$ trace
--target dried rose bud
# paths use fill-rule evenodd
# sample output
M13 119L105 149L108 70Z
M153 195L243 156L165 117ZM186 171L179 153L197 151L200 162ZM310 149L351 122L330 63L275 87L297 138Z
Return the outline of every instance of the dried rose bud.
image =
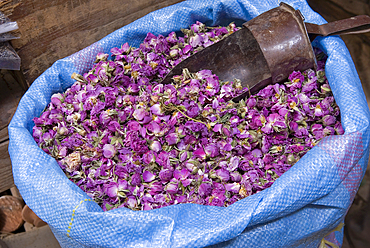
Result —
M103 147L103 153L104 157L109 158L111 158L115 156L116 152L117 152L115 147L113 145L109 144L105 144Z
M148 171L145 171L143 174L143 180L146 182L150 182L154 180L156 176L156 175Z

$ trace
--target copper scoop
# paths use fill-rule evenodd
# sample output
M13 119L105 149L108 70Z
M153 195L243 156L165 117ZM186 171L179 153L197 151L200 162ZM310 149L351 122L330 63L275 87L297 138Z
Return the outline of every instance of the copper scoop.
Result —
M281 82L287 78L292 71L297 70L302 71L311 68L316 69L316 61L311 42L318 35L322 36L346 34L364 33L370 31L370 17L365 15L358 16L321 25L309 23L305 23L301 12L284 3L280 3L279 7L270 10L243 24L243 28L230 35L218 42L198 52L181 62L171 70L163 80L162 83L170 83L173 76L181 74L183 69L186 68L191 72L208 69L218 76L220 80L227 81L231 81L237 79L241 80L243 87L248 87L249 91L233 99L234 101L238 101L245 97L250 93L255 94L261 89L270 84Z

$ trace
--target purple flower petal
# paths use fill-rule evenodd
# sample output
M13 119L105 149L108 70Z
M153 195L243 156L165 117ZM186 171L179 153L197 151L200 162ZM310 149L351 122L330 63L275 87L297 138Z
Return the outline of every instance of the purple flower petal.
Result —
M144 119L144 117L148 114L146 110L143 108L139 108L135 110L133 114L133 116L136 120L140 121Z
M178 187L177 183L173 183L172 182L168 183L165 189L168 193L173 194L177 193L178 191Z
M239 193L240 188L240 184L235 182L233 183L225 184L225 188L226 190L236 194Z
M150 145L150 149L158 153L160 150L161 152L162 147L161 149L161 145L159 141L152 141Z
M149 189L149 193L152 195L156 195L158 192L162 192L163 191L163 187L161 182L157 182L155 181L151 183L149 187L150 191Z
M158 135L161 131L161 126L157 123L154 121L153 121L149 123L146 127L147 130L149 135Z
M232 172L231 171L230 176L231 181L236 182L240 182L242 178L239 172L235 171L236 172Z
M216 124L213 128L214 133L215 132L217 132L221 133L222 128L222 124Z
M161 105L159 104L154 104L150 109L150 110L152 113L153 114L159 116L163 116L163 110L161 109Z
M202 197L206 197L209 196L212 192L212 185L208 183L203 183L199 186L198 190L198 194Z
M144 154L143 155L143 162L148 165L156 161L156 159L155 155L153 151L149 151Z
M226 182L230 179L230 175L229 171L228 171L225 169L220 169L216 171L216 175L223 181Z
M189 117L194 118L198 116L200 112L200 108L199 108L198 104L196 104L193 100L187 109L187 112L186 112Z
M152 210L153 208L150 203L146 202L145 201L143 205L143 209L144 211L148 210Z
M117 197L118 189L118 184L115 182L110 182L105 188L105 192L108 196L114 198L112 197Z
M323 129L322 125L318 124L313 124L311 127L311 131L315 137L316 139L320 139L324 137Z
M170 133L172 134L168 134L165 138L168 144L169 145L173 145L177 144L180 140L177 133Z
M148 171L145 171L143 174L143 180L146 182L150 182L154 180L156 176L154 176L156 175Z
M212 158L217 157L219 154L219 147L215 144L209 144L205 146L204 150L207 156L210 156Z
M239 164L239 160L240 162L239 158L234 156L234 158L233 156L230 160L230 163L228 164L228 168L230 172L234 171L238 168Z
M178 180L182 180L187 178L190 174L190 173L186 168L182 168L184 169L181 169L181 171L179 170L175 170L173 173L174 178L176 178Z
M344 134L344 129L343 129L341 124L338 120L334 126L334 128L337 134L341 135Z
M128 189L128 182L125 180L118 180L118 190L121 191Z
M336 118L333 116L331 115L327 115L323 117L322 120L324 125L327 126L334 125L336 122Z
M172 178L173 172L171 170L167 169L162 169L159 173L159 179L160 177L161 181L166 182L170 181Z
M206 159L206 154L203 148L204 147L199 147L199 148L195 150L193 154L195 157L203 160Z
M60 106L64 100L64 96L60 93L55 93L57 94L53 94L51 98L51 102L55 105L53 106Z
M103 153L104 157L109 158L111 158L115 156L116 152L117 152L115 147L113 145L109 144L105 144L103 147Z
M132 209L136 209L138 208L138 204L137 200L135 196L129 196L126 200L126 204L128 208Z
M181 181L184 187L186 187L190 185L192 183L193 179L185 179Z
M201 36L197 34L193 35L195 36L190 37L189 42L189 44L193 47L201 46L203 41L203 40L202 36Z
M137 186L137 185L141 184L141 177L139 173L136 173L132 175L130 184L133 186Z

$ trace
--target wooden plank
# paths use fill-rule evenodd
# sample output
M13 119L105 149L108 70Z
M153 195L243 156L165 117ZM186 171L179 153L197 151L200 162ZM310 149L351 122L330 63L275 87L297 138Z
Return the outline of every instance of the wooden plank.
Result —
M23 199L17 187L15 186L11 188L10 187L11 195L20 199Z
M6 141L8 138L8 131L7 127L0 129L0 143Z
M27 232L23 232L18 234L11 235L4 238L3 240L9 248L17 248L21 247L26 248L34 248L45 247L56 248L60 247L59 243L58 242L54 236L48 225L39 228L35 228Z
M370 106L370 59L370 33L364 33L366 34L346 35L342 35L341 37L345 43L350 53L353 60L362 83L365 95L368 100L368 105ZM346 1L342 0L307 0L312 9L320 14L327 22L338 20L364 14L370 15L370 6L367 0Z
M328 22L351 17L355 15L368 14L370 11L370 7L367 1L359 0L354 5L352 1L334 0L307 0L308 4L310 5L312 9L321 15L324 19L328 21Z
M20 83L14 78L12 73L7 70L1 70L0 73L0 131L0 141L2 141L6 138L7 134L7 127L16 109L19 102L25 91Z
M15 8L11 17L12 20L17 22L20 29L21 39L12 41L12 45L18 53L22 60L22 67L27 83L31 83L57 60L72 54L88 46L104 37L114 31L155 10L168 6L181 1L182 0L143 0L131 1L109 0L104 1L98 0L23 0L21 5Z
M2 192L9 189L14 186L14 182L13 178L11 161L8 153L8 149L9 141L5 141L7 142L0 143L0 192Z
M9 16L11 15L14 10L14 8L20 5L20 1L22 0L3 0L1 1L0 2L0 10L4 15Z

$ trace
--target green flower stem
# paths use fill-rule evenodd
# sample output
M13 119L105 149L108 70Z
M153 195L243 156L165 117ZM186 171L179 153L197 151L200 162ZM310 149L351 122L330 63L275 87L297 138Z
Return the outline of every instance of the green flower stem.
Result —
M212 127L206 123L199 120L197 120L193 118L190 117L184 113L179 109L177 107L173 106L173 108L174 108L178 111L183 115L189 119L194 121L197 122L203 123L203 124L207 126L208 130L209 129Z

